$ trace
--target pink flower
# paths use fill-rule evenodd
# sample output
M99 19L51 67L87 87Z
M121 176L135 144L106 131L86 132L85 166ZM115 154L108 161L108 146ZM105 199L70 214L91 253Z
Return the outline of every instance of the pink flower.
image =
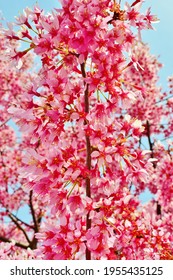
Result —
M26 25L29 29L32 29L31 25L29 24L27 14L22 14L18 17L16 17L16 21L18 25L24 25L22 24Z

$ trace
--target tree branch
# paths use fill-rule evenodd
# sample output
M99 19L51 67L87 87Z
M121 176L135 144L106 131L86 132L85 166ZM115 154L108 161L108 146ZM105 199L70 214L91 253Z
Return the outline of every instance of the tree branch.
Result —
M153 144L151 140L150 131L150 125L148 120L147 119L146 125L146 129L148 141L150 150L152 153L152 158L153 156Z
M32 217L34 224L34 232L36 233L39 232L39 228L41 221L42 218L40 217L37 219L36 217L34 208L32 200L33 196L33 192L31 189L29 196L29 204L31 212ZM35 236L35 233L34 235L34 236L30 244L30 245L32 249L36 249L37 247L37 240Z
M17 227L18 229L22 231L25 237L29 244L31 243L31 242L26 232L16 219L13 217L14 216L10 214L8 210L7 211L8 215L13 222Z
M25 245L21 243L14 241L15 242L15 246L19 247L23 249L26 249L30 246L26 245ZM12 240L9 239L0 235L0 241L8 243L12 243Z
M24 225L32 229L34 229L34 227L30 225L23 221L15 215L8 210L7 210L17 221L22 223Z
M151 158L154 158L153 144L154 144L151 140L151 139L150 124L148 120L147 119L146 126L146 134L148 139L149 147L149 148L151 152ZM153 167L156 168L156 164L157 163L153 162Z
M33 193L33 192L31 189L29 196L29 204L31 212L32 217L33 219L35 232L38 232L39 229L38 226L35 214L35 212L32 201Z
M86 154L87 152L86 159L86 165L88 170L91 170L91 148L90 137L87 135L85 136L86 140ZM89 85L84 82L85 87L86 86L84 94L85 109L85 113L89 113ZM90 179L88 176L85 181L86 181L86 196L90 198L91 196L91 186ZM89 218L89 214L88 212L86 219L86 230L90 229L91 227L91 219ZM83 78L86 78L85 65L85 63L82 63L81 66L81 70ZM86 248L86 260L91 260L91 253L87 247ZM87 121L85 119L84 124L85 125L87 125Z
M159 104L160 103L168 100L172 98L173 98L173 95L171 95L167 97L166 98L155 102L155 104Z
M0 124L0 127L4 126L11 118L8 118L7 120Z
M154 157L153 148L153 144L154 144L151 140L150 129L150 125L148 119L146 123L147 136L150 149L151 153L151 157L153 158ZM156 214L159 215L161 215L161 206L157 200ZM157 166L155 162L153 162L153 167L156 168L156 166Z

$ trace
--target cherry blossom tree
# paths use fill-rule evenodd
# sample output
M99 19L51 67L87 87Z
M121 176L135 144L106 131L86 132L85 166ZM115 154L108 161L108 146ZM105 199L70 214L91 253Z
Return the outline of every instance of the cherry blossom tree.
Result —
M29 257L45 259L63 259L67 260L86 259L173 259L172 216L173 209L172 190L173 183L172 160L172 141L166 142L159 140L171 138L172 128L172 78L169 78L170 91L164 93L158 85L158 72L161 66L156 57L150 54L149 47L142 42L141 30L152 29L152 23L158 21L149 9L144 13L139 12L143 1L129 1L123 6L120 1L100 0L61 0L62 9L56 9L47 15L36 5L33 10L27 8L16 20L19 32L14 31L11 24L4 34L11 44L17 44L21 41L28 43L28 47L22 50L16 45L11 55L12 61L25 77L26 70L22 71L28 61L27 56L33 51L41 65L37 74L29 79L27 87L24 76L17 79L21 84L20 99L14 97L14 91L9 92L13 96L7 113L12 116L25 136L23 144L17 146L17 150L20 154L20 186L20 192L35 195L35 205L42 205L36 207L37 223L40 216L40 211L46 212L45 220L39 228L32 228L32 240L39 246L26 246L32 250ZM144 205L140 202L139 195L147 189L153 194L153 199ZM9 212L4 202L5 211L15 225L13 211L17 204L14 200ZM23 231L17 226L16 240L21 243ZM18 245L10 243L1 237L3 251L5 241L10 247L9 251ZM8 170L9 179L14 178ZM27 234L31 230L25 225ZM24 203L31 203L26 197ZM6 192L2 188L2 198ZM14 144L12 153L16 154ZM3 119L3 132L5 124ZM8 163L15 165L13 161Z
M21 178L19 174L19 170L22 165L22 154L26 147L30 145L26 137L20 137L16 134L14 128L10 125L11 116L8 112L9 104L17 103L21 103L22 101L23 88L29 86L34 76L28 72L33 62L33 55L29 54L23 59L21 68L19 71L13 64L13 62L9 63L9 51L11 54L18 45L17 41L10 44L4 36L1 28L0 37L0 80L1 84L0 93L0 146L0 166L1 170L0 175L0 182L1 186L0 191L0 251L0 259L24 259L33 258L33 249L36 249L38 242L35 235L39 230L43 216L45 215L45 206L43 209L43 203L34 195L32 190L27 191L24 187L26 181ZM21 216L21 214L24 210L28 212L28 217L26 222Z

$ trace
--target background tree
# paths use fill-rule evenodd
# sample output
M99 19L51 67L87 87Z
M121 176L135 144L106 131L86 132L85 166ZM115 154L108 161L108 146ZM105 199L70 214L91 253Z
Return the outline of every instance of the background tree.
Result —
M16 135L16 132L11 123L11 116L8 112L9 105L15 103L22 103L22 96L24 88L27 88L35 77L34 74L29 73L29 69L33 64L33 55L29 54L23 59L20 70L16 68L13 62L9 62L9 52L12 53L15 48L20 45L17 43L10 43L4 36L1 28L0 37L0 81L1 85L0 92L0 163L0 185L1 183L0 193L0 252L1 250L0 259L26 259L34 257L32 250L37 248L37 240L35 235L39 230L42 218L44 216L46 207L43 208L43 203L32 191L25 188L24 185L27 181L19 176L19 170L23 164L22 161L24 151L30 144L25 136ZM28 216L22 214L23 211L28 212Z

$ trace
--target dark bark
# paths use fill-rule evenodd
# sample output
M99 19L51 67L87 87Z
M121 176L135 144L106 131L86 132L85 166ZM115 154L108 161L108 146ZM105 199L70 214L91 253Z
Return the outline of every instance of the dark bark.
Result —
M91 170L91 148L90 137L87 135L85 136L86 140L86 165L88 170ZM84 98L85 109L85 113L89 113L89 85L84 82L85 87ZM91 186L90 179L88 176L85 181L86 183L86 196L90 198L91 196ZM91 221L89 218L89 214L88 212L86 219L86 230L90 229L91 227ZM86 78L85 65L85 63L82 63L81 66L81 70L83 78ZM91 253L87 247L86 248L86 260L91 260ZM87 125L87 121L85 119L84 124L85 125Z

